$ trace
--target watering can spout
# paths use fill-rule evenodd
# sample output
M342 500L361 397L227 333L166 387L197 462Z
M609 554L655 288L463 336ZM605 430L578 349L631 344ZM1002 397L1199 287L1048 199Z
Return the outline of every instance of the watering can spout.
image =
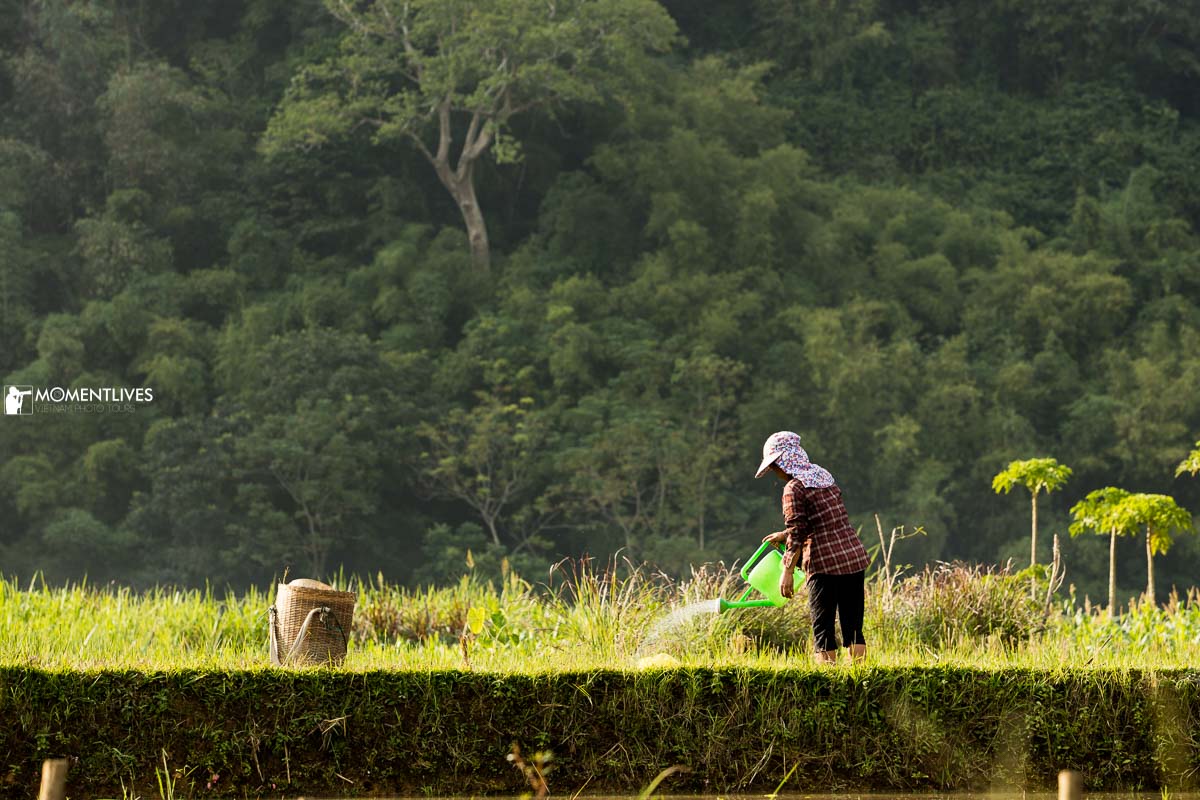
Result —
M721 598L717 602L719 612L724 612L731 609L757 607L774 607L775 603L769 599L747 600L740 600L732 601Z

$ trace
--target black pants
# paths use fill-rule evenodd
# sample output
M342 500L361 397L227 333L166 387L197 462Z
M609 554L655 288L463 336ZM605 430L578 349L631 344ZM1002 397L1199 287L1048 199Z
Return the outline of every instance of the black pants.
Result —
M815 574L807 576L810 614L813 628L815 648L818 652L834 651L838 648L835 632L835 613L840 622L843 646L865 645L862 629L863 624L865 587L864 582L865 570L856 573L841 575Z

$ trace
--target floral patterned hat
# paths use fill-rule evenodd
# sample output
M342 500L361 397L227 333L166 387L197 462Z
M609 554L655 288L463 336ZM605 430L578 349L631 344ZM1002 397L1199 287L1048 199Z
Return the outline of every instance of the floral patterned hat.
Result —
M812 488L823 488L832 486L835 482L831 473L810 461L806 452L800 445L800 435L790 431L779 431L768 437L763 447L763 458L755 477L762 477L767 471L772 463L778 463L781 468L794 478L799 479L804 486Z

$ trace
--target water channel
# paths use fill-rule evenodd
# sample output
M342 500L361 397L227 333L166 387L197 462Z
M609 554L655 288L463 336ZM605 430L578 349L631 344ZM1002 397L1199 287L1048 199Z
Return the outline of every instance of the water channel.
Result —
M654 793L651 797L655 800L950 800L1057 800L1058 794L1051 792L1028 792L1005 790L996 792L968 793L849 793L831 794L781 793L777 795L769 793L723 794L668 794ZM1192 792L1179 793L1166 791L1132 791L1122 792L1083 793L1084 800L1200 800L1200 793ZM584 792L580 794L566 793L551 793L547 800L641 800L641 795L634 794L621 795ZM382 798L376 800L469 800L519 800L530 795L515 795L511 797L502 795L474 796L463 795L439 797L426 796ZM305 798L301 800L337 800L334 798Z

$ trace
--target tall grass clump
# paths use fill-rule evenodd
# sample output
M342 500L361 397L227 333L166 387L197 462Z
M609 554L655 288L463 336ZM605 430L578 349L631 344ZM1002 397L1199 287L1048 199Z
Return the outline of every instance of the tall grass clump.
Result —
M1045 625L1047 616L1044 601L1031 596L1029 570L1014 574L1009 567L997 568L954 562L927 566L922 572L899 581L894 586L876 585L873 604L875 628L888 632L900 642L909 639L924 646L936 648L949 643L967 640L998 639L1008 647L1027 639Z
M429 587L412 588L387 583L381 574L366 581L349 581L347 589L356 593L357 599L352 640L359 643L374 642L383 644L416 643L454 644L459 641L469 624L473 609L491 623L487 630L510 641L530 637L538 627L546 625L545 606L536 596L531 585L512 572L507 572L499 587L476 580L472 575L464 575L453 585L439 588Z
M662 573L614 559L601 569L593 559L561 561L551 573L559 582L545 597L558 614L552 641L578 655L600 658L610 663L630 658L655 618L669 605L671 598L670 579Z

